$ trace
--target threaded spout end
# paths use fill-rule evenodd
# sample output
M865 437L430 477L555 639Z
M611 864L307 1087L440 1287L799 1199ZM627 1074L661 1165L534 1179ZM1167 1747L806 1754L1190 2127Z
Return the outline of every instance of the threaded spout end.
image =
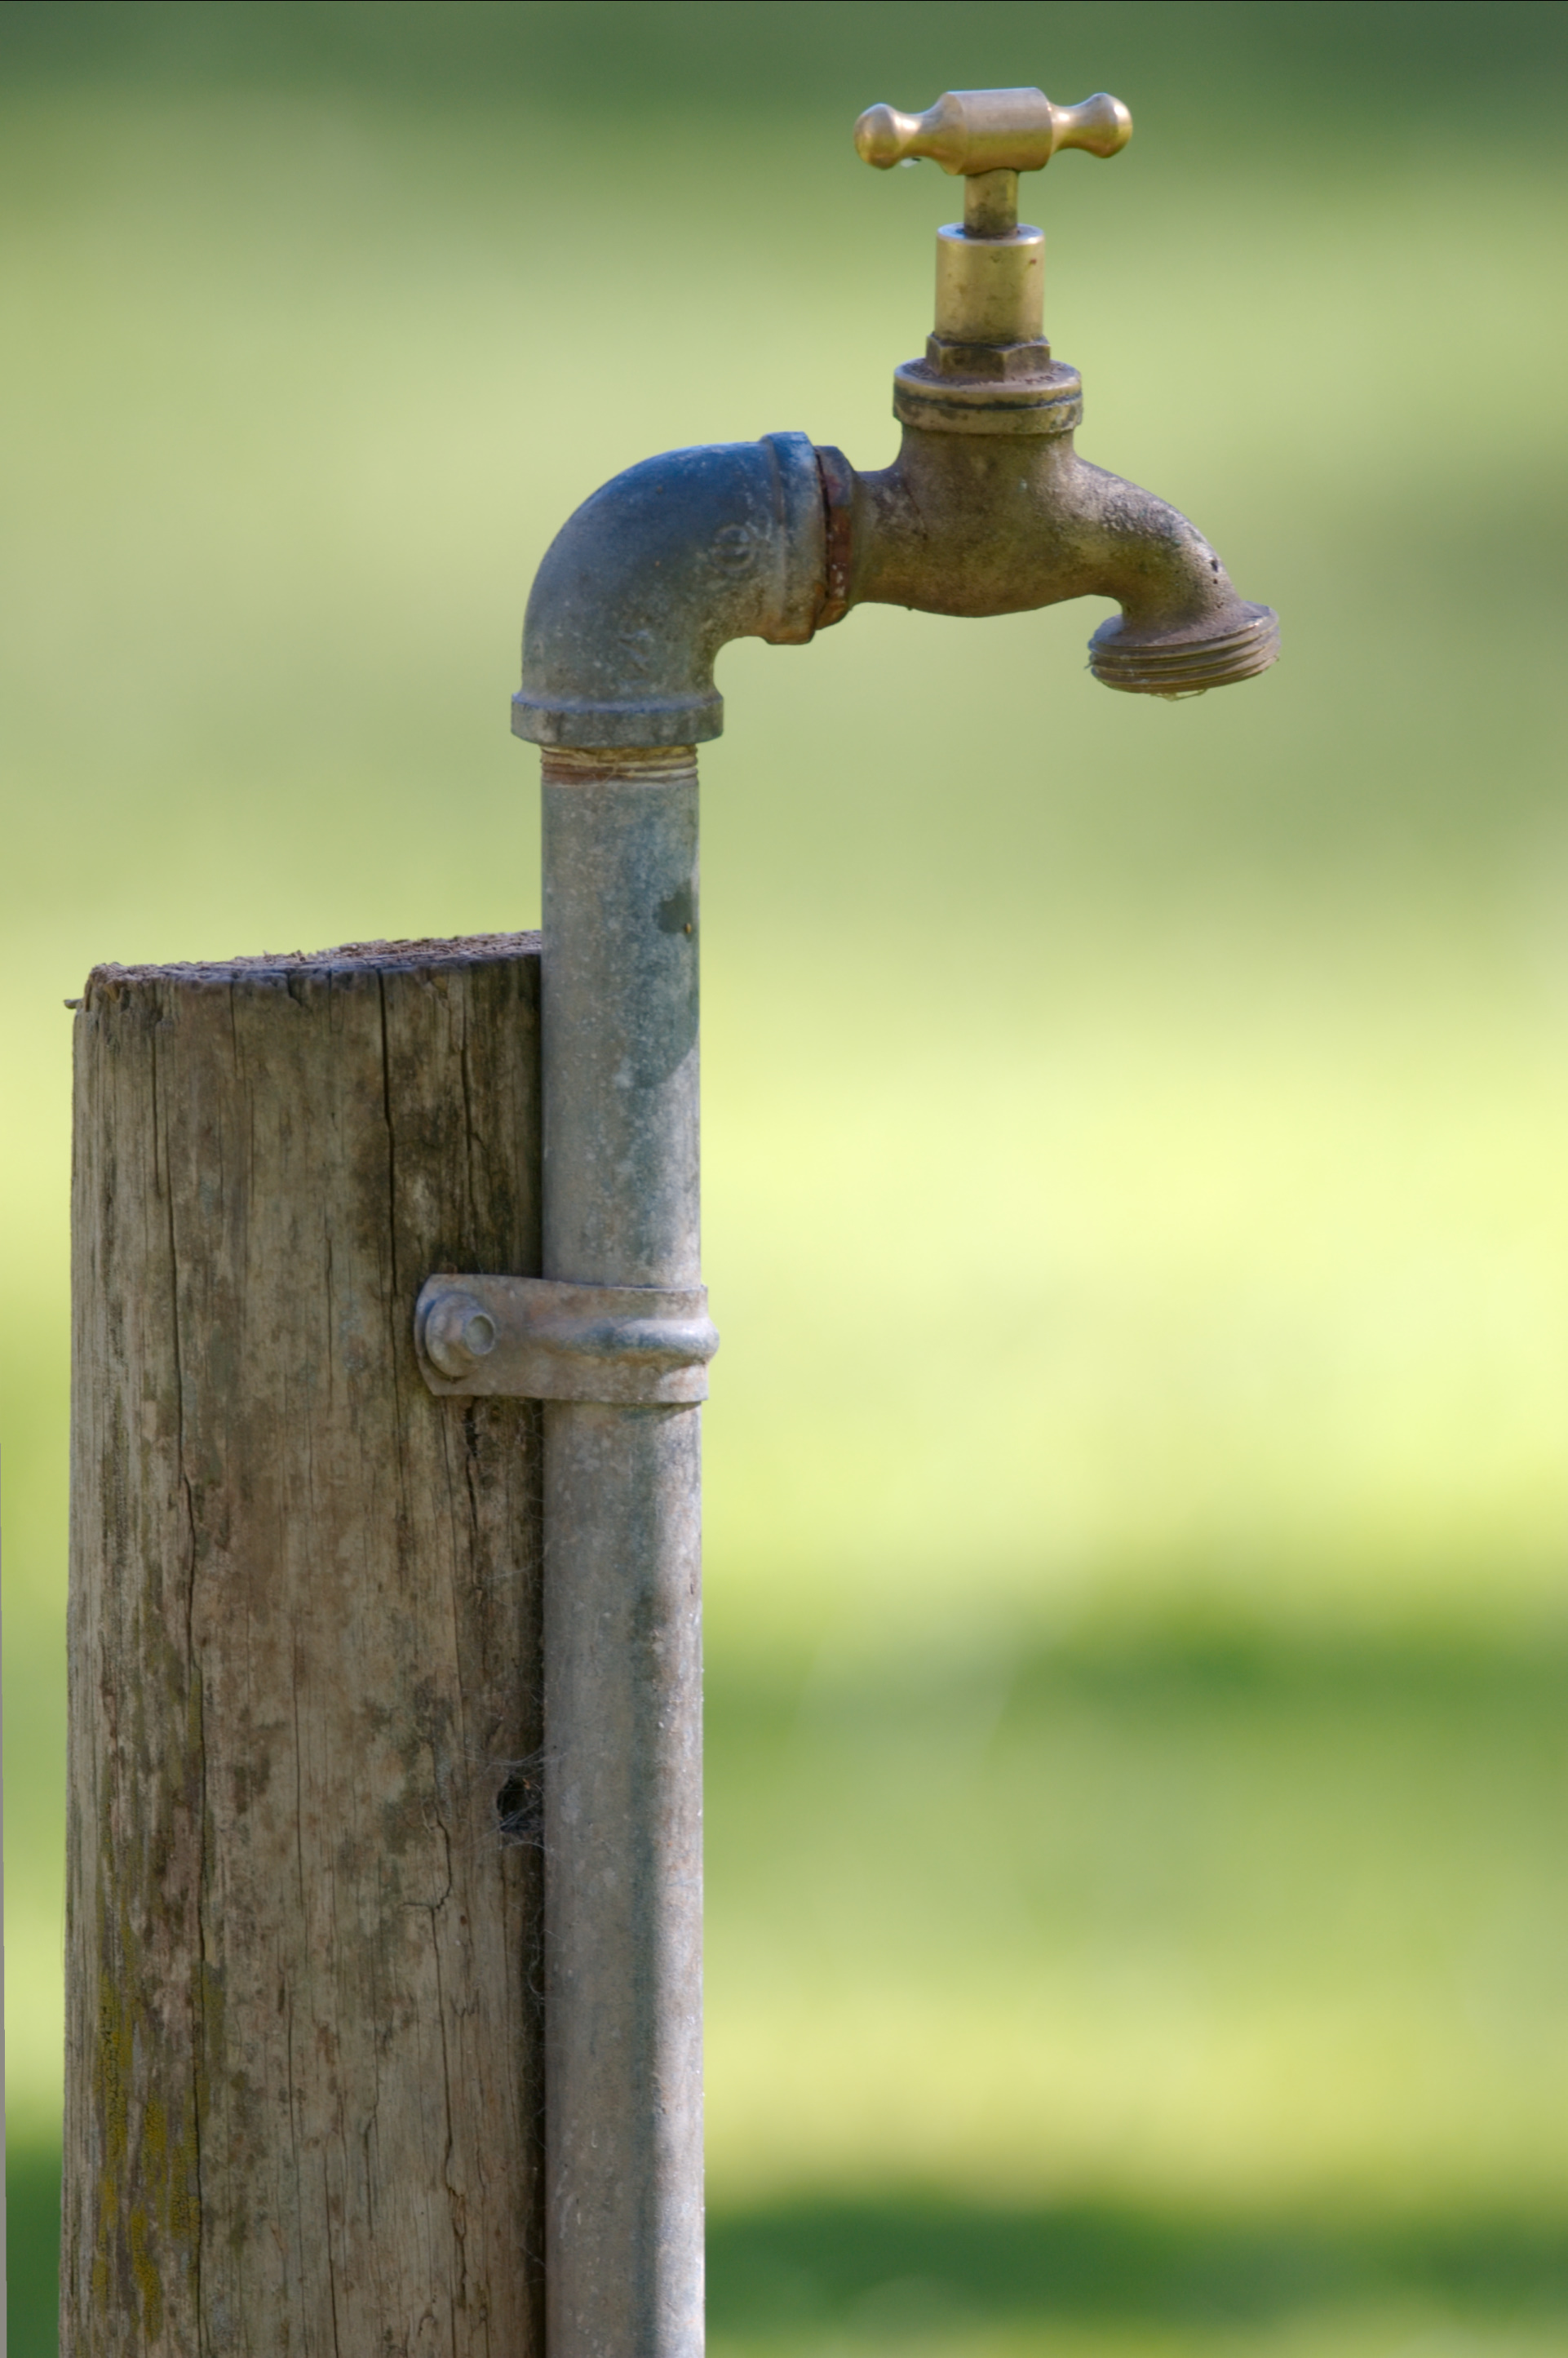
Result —
M1127 692L1175 698L1254 676L1274 664L1280 652L1280 630L1277 613L1265 606L1247 605L1239 609L1243 619L1224 618L1223 626L1163 633L1139 632L1112 617L1095 633L1089 643L1090 670L1099 683Z

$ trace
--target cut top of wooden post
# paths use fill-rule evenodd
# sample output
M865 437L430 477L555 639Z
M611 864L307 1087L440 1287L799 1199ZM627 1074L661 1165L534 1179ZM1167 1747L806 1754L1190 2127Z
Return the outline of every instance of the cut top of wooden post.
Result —
M96 968L76 1018L67 2152L63 2292L66 2345L79 2353L353 2350L526 2357L539 2349L538 2068L539 1410L528 1401L435 1399L417 1371L413 1303L432 1269L539 1272L538 945L528 936L389 944L189 967Z

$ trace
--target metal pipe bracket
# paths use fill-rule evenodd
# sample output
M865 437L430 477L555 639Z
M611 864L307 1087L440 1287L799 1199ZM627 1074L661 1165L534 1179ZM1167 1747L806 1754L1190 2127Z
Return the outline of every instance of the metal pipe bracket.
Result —
M425 1281L415 1308L415 1341L421 1371L431 1392L443 1396L494 1396L628 1405L682 1405L700 1402L708 1396L707 1364L719 1347L719 1335L708 1318L707 1290L594 1285L506 1275L437 1273Z

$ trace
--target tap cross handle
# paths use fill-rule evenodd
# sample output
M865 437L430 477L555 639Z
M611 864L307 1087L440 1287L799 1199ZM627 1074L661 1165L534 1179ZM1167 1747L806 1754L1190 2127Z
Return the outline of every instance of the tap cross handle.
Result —
M874 105L860 115L855 128L855 145L862 160L881 169L925 157L935 161L949 175L970 177L1003 170L1017 172L1042 169L1060 147L1078 147L1106 158L1119 152L1131 136L1132 120L1124 103L1105 92L1071 106L1054 106L1039 88L948 92L921 115L905 114L886 104Z

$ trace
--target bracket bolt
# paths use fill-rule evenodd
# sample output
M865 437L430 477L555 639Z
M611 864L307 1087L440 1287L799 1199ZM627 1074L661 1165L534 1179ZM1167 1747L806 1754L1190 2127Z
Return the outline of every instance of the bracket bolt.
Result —
M421 1339L427 1357L449 1379L459 1379L492 1350L497 1339L496 1323L471 1293L456 1290L437 1295L426 1311Z

